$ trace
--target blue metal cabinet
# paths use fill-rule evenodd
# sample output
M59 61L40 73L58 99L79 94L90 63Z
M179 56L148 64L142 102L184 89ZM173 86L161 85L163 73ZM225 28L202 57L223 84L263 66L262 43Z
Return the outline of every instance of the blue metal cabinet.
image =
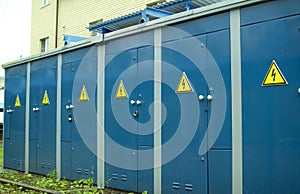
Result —
M4 167L7 168L24 171L25 148L25 121L26 99L26 72L27 64L22 65L6 69L5 86L5 97L4 130ZM17 97L19 101L17 103Z
M92 144L96 145L96 121L91 123L92 120L87 120L80 115L77 116L78 121L74 115L76 111L85 115L88 114L80 110L82 106L89 104L94 103L96 99L89 99L89 101L80 101L80 93L84 84L86 85L87 94L91 97L95 91L90 90L87 84L90 83L96 84L96 80L97 64L96 59L97 55L95 47L89 47L81 49L72 52L66 53L62 55L62 78L61 125L61 150L62 148L61 160L62 172L61 177L74 180L92 178L93 178L96 183L96 174L97 170L96 161L96 151L95 147L91 148L85 143L89 142L93 142ZM77 127L78 122L86 122L85 128L83 129ZM85 139L86 135L87 133L91 138ZM81 84L75 81L75 79L80 80ZM83 73L87 76L82 76Z
M300 96L298 92L300 85L299 73L300 71L300 57L299 53L300 47L300 33L299 29L300 19L300 6L299 1L273 1L250 8L256 11L255 15L262 16L260 20L255 17L252 21L249 21L250 15L248 9L241 9L241 20L243 25L241 31L242 50L243 108L243 173L244 189L245 193L300 193L299 181L300 177L300 122L299 118L300 102ZM261 86L264 79L273 60L276 62L288 84L279 86ZM269 6L275 9L266 12ZM278 73L272 76L279 76Z
M57 86L56 88L57 76L57 57L51 57L36 61L31 64L30 81L30 114L29 143L29 171L35 173L42 174L46 174L50 172L55 169L56 147L56 94ZM45 94L49 98L45 100ZM48 101L50 103L44 103Z
M106 69L105 96L106 100L105 105L105 129L107 135L105 141L105 158L106 160L105 171L108 187L118 188L124 190L129 190L141 192L145 190L153 194L153 116L149 108L152 104L153 100L153 47L149 46L129 50L113 55L108 55L106 58L107 64ZM118 145L116 149L115 145Z

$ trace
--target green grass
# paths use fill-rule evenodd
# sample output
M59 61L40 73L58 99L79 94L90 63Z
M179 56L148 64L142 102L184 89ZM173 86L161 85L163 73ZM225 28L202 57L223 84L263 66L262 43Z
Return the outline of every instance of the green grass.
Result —
M0 169L3 168L3 147L1 143L0 148Z

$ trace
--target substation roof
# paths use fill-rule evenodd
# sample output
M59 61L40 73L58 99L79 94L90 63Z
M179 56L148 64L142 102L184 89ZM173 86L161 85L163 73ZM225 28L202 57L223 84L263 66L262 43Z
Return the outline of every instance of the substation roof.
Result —
M138 11L134 12L109 20L97 23L88 27L89 31L96 31L102 34L104 34L131 26L139 24L157 19L163 17L171 15L189 10L194 9L205 6L220 2L225 0L173 0L173 1L158 3L152 6L148 7L143 10Z

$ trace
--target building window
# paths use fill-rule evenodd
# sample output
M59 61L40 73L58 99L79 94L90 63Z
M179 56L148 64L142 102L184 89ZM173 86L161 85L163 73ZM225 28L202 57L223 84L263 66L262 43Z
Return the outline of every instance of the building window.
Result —
M49 38L47 37L48 38L44 38L40 40L41 44L41 52L47 52L49 48Z
M42 0L42 6L46 6L46 5L50 4L50 0Z

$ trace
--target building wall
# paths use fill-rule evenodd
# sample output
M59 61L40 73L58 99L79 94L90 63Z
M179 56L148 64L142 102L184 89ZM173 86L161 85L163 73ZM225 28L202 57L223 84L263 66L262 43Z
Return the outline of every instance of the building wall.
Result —
M136 11L143 10L147 4L158 0L86 0L84 1L80 0L59 0L59 6L57 46L60 47L64 45L63 34L86 37L91 37L92 33L85 27L88 27L90 23L100 19L104 21ZM48 6L42 7L42 0L32 0L32 18L31 55L40 53L40 39L47 37L49 37L49 48L50 50L55 48L56 13L56 0L51 0L51 2Z
M30 53L32 54L36 54L40 52L41 50L40 39L44 38L49 37L49 49L51 49L55 47L55 16L56 4L56 0L51 0L51 3L46 6L42 6L42 0L32 0L32 14L31 35L31 46Z

